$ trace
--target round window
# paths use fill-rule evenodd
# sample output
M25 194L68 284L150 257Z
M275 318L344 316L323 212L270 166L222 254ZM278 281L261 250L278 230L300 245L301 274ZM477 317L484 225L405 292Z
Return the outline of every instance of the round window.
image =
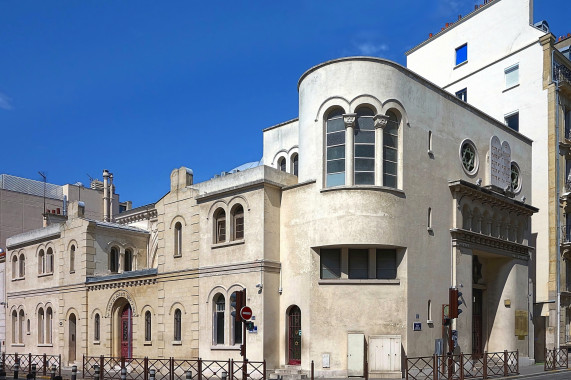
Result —
M464 170L468 175L472 175L477 172L478 168L479 161L477 151L475 146L471 140L464 140L461 145L460 150L460 159Z
M520 169L517 163L513 162L511 164L511 184L512 190L515 194L521 190L521 182Z

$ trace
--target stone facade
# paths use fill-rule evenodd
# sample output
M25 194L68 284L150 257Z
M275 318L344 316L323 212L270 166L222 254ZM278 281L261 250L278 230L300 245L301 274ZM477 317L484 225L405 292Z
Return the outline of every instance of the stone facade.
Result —
M516 336L516 312L530 308L527 286L530 255L530 216L538 210L520 199L531 198L531 141L403 67L387 60L358 57L326 62L307 71L299 81L300 118L265 129L263 159L202 183L193 183L193 171L184 167L171 171L169 192L157 202L118 215L112 224L87 219L76 204L68 221L8 239L8 259L25 255L25 276L14 275L15 267L8 270L7 294L10 314L15 316L8 352L62 352L65 366L78 361L81 355L144 356L238 360L240 342L246 338L249 360L265 359L269 370L292 364L306 371L315 360L317 376L363 376L364 348L367 344L370 376L400 375L403 355L430 355L442 333L442 306L448 303L449 286L460 287L468 303L454 325L459 334L457 351L520 349L520 356L529 356L529 334L525 331ZM230 314L232 293L246 288L247 302L254 312L253 325L244 337ZM20 312L24 323L46 326L48 307L51 311L53 340L47 344L33 328L19 339ZM492 163L518 167L518 176L504 179L511 185L503 189L491 185L491 177L497 174ZM52 274L38 274L39 250L53 247L56 265ZM76 271L69 275L70 245L75 245ZM491 150L496 139L504 149L501 163ZM78 344L72 353L70 331L76 331ZM479 329L478 342L471 341L475 324Z

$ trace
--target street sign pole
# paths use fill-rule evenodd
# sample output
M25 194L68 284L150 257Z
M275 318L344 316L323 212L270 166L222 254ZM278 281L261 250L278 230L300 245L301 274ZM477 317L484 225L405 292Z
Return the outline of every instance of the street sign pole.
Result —
M242 329L243 351L243 367L242 380L247 380L247 362L246 349L247 345L246 332L246 321L241 318L242 320ZM243 305L247 305L246 288L244 288L243 293ZM236 312L240 312L237 309Z

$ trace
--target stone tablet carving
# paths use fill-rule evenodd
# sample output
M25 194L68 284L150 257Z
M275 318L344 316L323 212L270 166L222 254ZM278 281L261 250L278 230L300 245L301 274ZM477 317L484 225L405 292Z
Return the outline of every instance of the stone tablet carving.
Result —
M497 136L493 136L490 141L490 184L505 190L506 188L511 189L511 149L508 143L505 140L502 144Z

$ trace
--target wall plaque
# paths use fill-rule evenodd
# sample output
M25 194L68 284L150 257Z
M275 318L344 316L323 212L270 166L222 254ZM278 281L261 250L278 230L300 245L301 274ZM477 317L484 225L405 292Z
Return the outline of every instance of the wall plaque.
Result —
M501 142L497 136L493 136L490 141L490 184L505 190L507 188L511 189L511 149L507 141Z

